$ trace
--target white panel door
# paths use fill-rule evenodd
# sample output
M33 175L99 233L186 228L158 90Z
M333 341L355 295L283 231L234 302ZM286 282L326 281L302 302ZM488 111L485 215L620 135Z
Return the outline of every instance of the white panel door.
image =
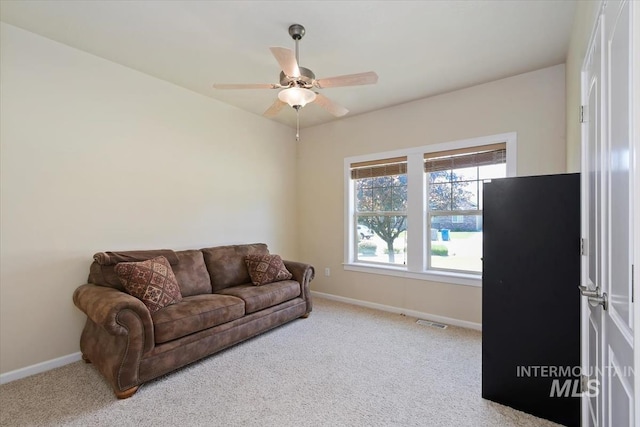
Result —
M583 299L583 368L592 387L586 391L583 401L583 425L624 427L635 425L637 405L635 401L634 314L633 264L634 260L634 190L633 139L634 116L632 112L633 64L632 38L633 34L632 1L607 1L599 19L583 71L584 96L587 106L587 119L583 127L583 233L589 245L584 258L582 284L588 297Z

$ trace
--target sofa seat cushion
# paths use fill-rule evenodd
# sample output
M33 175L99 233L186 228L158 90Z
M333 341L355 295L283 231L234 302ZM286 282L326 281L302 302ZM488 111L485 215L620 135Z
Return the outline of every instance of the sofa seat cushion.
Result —
M208 294L183 297L181 302L170 305L152 314L152 319L154 326L154 336L156 344L167 342L190 334L240 318L245 315L245 304L243 300L232 295Z
M300 284L296 281L290 280L285 280L266 284L261 286L255 286L252 284L246 284L235 286L218 291L219 294L232 295L242 299L245 303L245 312L248 314L279 304L297 297L301 294Z

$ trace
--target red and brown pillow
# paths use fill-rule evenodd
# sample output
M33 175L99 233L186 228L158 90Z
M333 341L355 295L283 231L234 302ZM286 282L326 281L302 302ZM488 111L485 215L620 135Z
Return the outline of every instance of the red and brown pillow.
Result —
M252 283L257 286L263 285L268 283L291 279L292 275L286 268L283 261L279 255L249 255L245 257L245 261Z
M175 276L168 260L163 255L155 258L144 261L136 262L122 262L117 264L114 269L117 275L127 292L133 296L141 300L148 308L151 314L167 306L182 300L182 296Z

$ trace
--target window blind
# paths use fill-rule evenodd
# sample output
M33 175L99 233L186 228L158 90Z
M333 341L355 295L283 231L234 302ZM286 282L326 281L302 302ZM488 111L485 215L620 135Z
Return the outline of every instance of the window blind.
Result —
M482 146L439 152L428 153L424 155L425 163L424 162L425 172L434 172L462 168L472 167L496 164L506 163L506 142Z
M352 179L359 179L377 177L403 174L407 174L407 158L406 156L400 157L385 159L364 162L352 163L350 166Z

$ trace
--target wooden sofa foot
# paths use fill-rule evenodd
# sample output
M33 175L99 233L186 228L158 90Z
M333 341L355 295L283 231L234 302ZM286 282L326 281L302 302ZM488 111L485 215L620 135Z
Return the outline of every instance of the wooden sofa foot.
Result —
M82 359L85 363L90 364L91 362L90 360L86 355L82 354Z
M130 397L138 391L139 386L136 386L123 391L115 391L115 394L118 399L126 399Z
M310 312L308 313L303 314L305 315L300 316L301 318L305 318L305 319L309 317L310 316Z

